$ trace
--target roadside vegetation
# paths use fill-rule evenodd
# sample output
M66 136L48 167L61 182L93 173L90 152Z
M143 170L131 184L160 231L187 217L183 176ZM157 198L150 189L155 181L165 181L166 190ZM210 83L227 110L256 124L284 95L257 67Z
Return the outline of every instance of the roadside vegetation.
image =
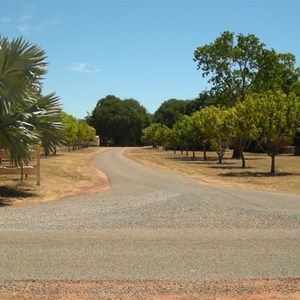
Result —
M285 179L292 181L298 176L299 157L294 156L300 154L300 68L296 66L296 57L290 53L278 53L273 49L269 49L253 34L246 35L225 31L211 43L195 48L193 59L203 78L207 79L207 90L201 91L196 99L171 99L164 101L154 114L150 114L136 99L121 99L113 95L109 95L99 100L94 109L82 121L62 111L60 99L55 93L43 95L43 80L47 71L46 52L21 38L13 39L0 37L0 151L7 153L7 159L1 159L0 164L8 163L10 167L21 167L29 163L31 151L37 147L42 147L45 158L57 155L57 150L63 146L69 151L86 147L100 134L101 146L153 146L153 150L145 149L131 156L148 164L148 157L154 162L154 153L160 160L163 153L168 156L158 163L172 169L179 168L181 173L185 173L185 169L193 168L192 174L200 173L202 180L207 175L212 180L230 183L250 181L254 184L266 185L277 191L298 192L298 189L287 185ZM7 177L1 177L0 187L5 181ZM169 151L167 152L157 151L158 147ZM141 153L147 157L141 159ZM218 170L217 174L211 170ZM169 166L170 161L174 167ZM169 157L173 152L173 158Z
M102 145L119 146L132 146L151 145L155 147L161 146L176 151L190 151L203 150L203 156L205 161L207 149L217 152L219 165L223 163L223 158L228 148L233 150L232 157L241 160L241 167L246 168L247 164L244 152L265 153L270 157L269 172L274 175L278 170L276 163L276 157L285 151L286 147L293 147L294 154L299 154L300 150L299 118L300 114L300 68L296 66L296 57L290 53L278 53L273 49L269 49L253 34L246 35L225 31L211 43L196 48L194 52L194 60L203 78L207 79L208 88L200 92L199 97L192 99L171 99L164 101L153 115L147 114L146 110L138 104L137 100L129 99L122 100L111 95L99 100L92 112L86 119L89 124L95 127L97 132L101 137Z
M254 34L245 35L224 31L213 43L199 47L194 51L194 59L204 78L208 78L211 88L199 94L199 98L189 102L170 100L162 104L153 117L155 122L144 130L144 143L155 147L162 146L166 149L185 151L200 149L204 152L203 157L206 161L206 150L210 149L216 152L219 164L223 164L223 158L228 148L233 148L232 158L241 159L241 167L246 168L244 151L263 152L270 156L270 173L275 174L277 170L275 159L283 150L285 146L298 145L300 118L300 69L296 67L296 61L295 56L289 53L276 53L273 49L269 50Z
M61 108L60 98L54 92L44 96L42 92L43 82L43 77L46 73L47 64L45 51L21 38L14 39L4 38L0 38L0 155L0 167L20 168L21 172L21 180L23 180L22 171L23 166L29 164L31 159L30 152L37 148L42 148L43 152L45 156L55 155L58 147L65 145L75 148L77 146L87 146L89 141L94 141L96 130L82 120L79 120L63 112Z
M280 155L277 159L277 163L279 170L275 176L271 174L267 171L270 162L268 156L262 153L245 153L246 163L246 168L242 168L239 160L232 159L233 150L226 151L223 160L223 164L218 164L218 157L214 151L208 151L206 160L203 159L203 152L196 151L195 156L182 154L178 151L175 155L171 150L167 151L160 148L144 147L131 149L127 152L127 156L136 161L151 167L158 168L185 176L205 184L210 184L216 188L220 185L222 186L283 193L300 194L300 157L289 154Z
M93 157L98 153L106 150L106 148L93 147L83 148L77 151L68 152L68 147L59 147L55 156L48 157L42 156L41 161L41 186L36 185L36 181L34 176L29 176L21 183L18 176L14 175L4 175L0 176L0 206L21 205L30 205L43 202L57 200L67 196L78 195L95 192L109 188L108 180L104 174L92 164Z

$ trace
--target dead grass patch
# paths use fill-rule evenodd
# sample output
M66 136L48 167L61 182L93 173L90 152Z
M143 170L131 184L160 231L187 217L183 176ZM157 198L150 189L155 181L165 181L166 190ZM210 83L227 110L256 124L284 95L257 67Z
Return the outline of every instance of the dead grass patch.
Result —
M141 163L184 175L207 184L214 184L259 190L263 190L287 193L300 194L300 157L289 155L281 155L276 158L277 172L274 176L270 175L270 158L264 154L246 154L246 169L241 168L241 160L231 160L231 151L228 151L225 155L223 164L219 166L217 156L214 152L207 152L207 161L203 161L203 152L196 152L196 157L187 156L178 152L174 155L172 151L149 148L132 148L126 152L129 157ZM56 156L48 158L42 157L41 162L41 185L37 187L35 176L31 176L21 184L17 175L0 175L0 206L19 205L25 205L60 199L66 196L77 195L99 191L110 188L106 175L92 164L92 160L95 154L107 150L108 148L91 148L69 152L65 149L61 149Z
M188 156L179 152L175 154L171 151L166 151L159 149L145 147L132 149L126 153L129 157L141 163L163 169L178 173L208 184L215 184L259 190L272 191L286 193L300 194L300 157L291 155L280 155L276 157L277 174L271 176L270 172L271 158L265 154L257 154L245 153L246 163L246 168L241 168L241 160L231 159L232 151L228 150L225 155L223 164L218 164L218 159L215 152L207 152L207 161L203 161L203 152L196 152L196 158L192 157L191 151Z
M75 195L94 192L109 188L109 185L105 174L104 174L92 164L92 160L95 154L107 150L107 148L95 148L92 147L69 152L65 149L60 149L56 156L46 157L41 157L41 186L36 186L36 176L30 176L21 184L17 175L2 175L0 178L0 205L24 205L37 203L59 199L66 196Z

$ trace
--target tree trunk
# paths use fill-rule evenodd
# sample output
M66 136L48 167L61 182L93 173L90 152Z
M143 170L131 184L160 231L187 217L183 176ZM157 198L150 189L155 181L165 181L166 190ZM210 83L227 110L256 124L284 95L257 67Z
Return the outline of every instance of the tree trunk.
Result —
M222 158L223 156L219 154L218 155L219 162L217 163L222 164Z
M245 168L246 167L244 154L242 150L241 154L242 164L242 168Z
M275 154L271 154L271 174L275 174Z
M241 159L242 157L242 151L236 146L234 146L233 150L232 159Z
M23 184L24 178L24 173L23 164L21 164L20 167L20 180Z
M222 162L222 159L225 154L225 148L221 147L220 147L216 152L218 156L219 160L219 164L222 164L223 160Z
M207 161L206 148L206 143L203 143L203 157L204 161Z

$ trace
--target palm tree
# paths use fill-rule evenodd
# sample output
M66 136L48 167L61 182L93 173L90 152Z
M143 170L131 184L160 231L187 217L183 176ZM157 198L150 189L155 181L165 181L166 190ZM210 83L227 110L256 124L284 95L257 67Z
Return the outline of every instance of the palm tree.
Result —
M0 147L9 153L12 165L23 165L29 158L29 152L40 143L49 150L55 145L59 143L59 132L62 125L59 118L60 113L59 98L52 94L45 97L41 96L42 82L43 76L46 72L46 65L47 67L45 52L35 45L29 43L20 38L11 40L0 37Z
M40 144L43 148L47 157L51 153L55 152L57 146L60 146L63 141L63 128L64 130L62 111L60 104L60 98L53 93L50 94L45 96L40 96L35 103L31 106L25 109L24 112L30 114L29 123L34 125L35 129L39 136Z

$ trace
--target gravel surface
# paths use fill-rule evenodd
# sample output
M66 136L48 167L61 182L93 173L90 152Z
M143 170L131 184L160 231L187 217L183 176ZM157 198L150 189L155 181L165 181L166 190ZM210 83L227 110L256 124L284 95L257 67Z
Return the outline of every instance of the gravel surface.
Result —
M152 300L168 300L175 299L188 300L237 299L245 299L249 300L259 299L263 300L270 299L274 300L278 299L295 300L299 299L300 295L300 280L267 280L263 281L247 280L242 280L238 281L139 281L28 281L16 282L10 281L4 282L0 288L0 300L15 299L65 299L88 300L101 299L109 300L116 299L131 300L135 299Z
M63 200L23 207L2 207L0 221L0 281L15 280L200 280L257 279L275 279L300 278L300 196L233 189L201 184L195 181L140 165L122 156L124 148L115 148L98 155L93 162L107 174L112 188L107 191L79 197L70 197Z

